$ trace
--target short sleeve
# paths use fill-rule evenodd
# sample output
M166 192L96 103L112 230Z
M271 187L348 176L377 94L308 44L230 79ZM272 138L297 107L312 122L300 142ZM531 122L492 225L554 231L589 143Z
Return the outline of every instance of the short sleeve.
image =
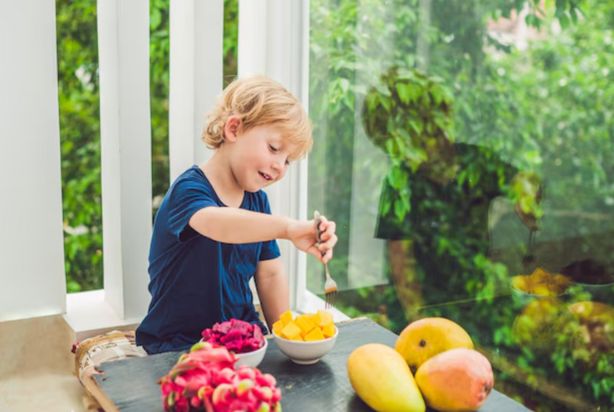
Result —
M173 189L170 199L168 222L170 231L178 240L183 241L187 240L197 235L197 232L189 226L189 221L194 214L199 210L211 206L219 206L217 199L212 187L201 182L186 179L178 181Z
M263 242L261 250L259 257L259 261L270 260L276 258L280 256L280 250L277 242L274 238L273 240ZM260 202L261 204L261 213L271 214L270 206L267 195L263 190L260 193L262 197Z

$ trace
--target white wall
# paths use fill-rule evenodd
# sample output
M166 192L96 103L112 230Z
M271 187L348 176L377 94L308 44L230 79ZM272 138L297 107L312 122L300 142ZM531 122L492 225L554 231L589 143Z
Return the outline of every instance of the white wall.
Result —
M0 0L0 302L0 321L34 316L63 313L65 306L65 284L62 227L59 124L58 112L55 17L55 0Z

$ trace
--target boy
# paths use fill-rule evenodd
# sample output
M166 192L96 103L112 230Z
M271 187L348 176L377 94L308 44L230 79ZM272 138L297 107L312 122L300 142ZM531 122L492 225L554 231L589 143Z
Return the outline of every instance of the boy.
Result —
M210 160L199 166L193 166L177 178L168 191L156 215L150 248L149 265L151 302L146 316L136 331L136 343L150 353L184 350L199 340L201 331L217 322L237 318L257 324L265 331L252 302L249 280L254 277L266 321L271 326L288 307L288 284L283 270L276 238L288 239L300 250L310 253L323 262L329 262L336 240L335 223L324 219L320 225L322 243L317 242L315 223L271 215L267 196L261 189L282 179L290 163L306 154L312 145L311 127L305 111L296 98L278 83L263 77L238 79L228 86L210 116L202 138L206 145L216 151Z

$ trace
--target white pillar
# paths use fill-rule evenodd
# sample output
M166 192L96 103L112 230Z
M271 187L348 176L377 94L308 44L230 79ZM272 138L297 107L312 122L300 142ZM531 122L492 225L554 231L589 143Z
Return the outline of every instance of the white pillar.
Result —
M223 79L223 26L224 20L222 0L171 0L170 7L170 89L169 136L170 178L171 182L186 169L192 165L201 163L209 158L212 152L204 146L200 138L207 113L212 109L217 97L222 93Z
M152 212L151 195L151 148L149 82L149 2L145 0L98 0L98 27L100 82L103 226L104 275L105 299L121 319L140 318L145 314L149 300L147 266L148 249L151 233Z
M250 74L261 74L269 76L282 84L299 98L307 110L308 106L309 1L265 0L239 0L239 39L238 66L239 76ZM307 203L307 161L303 160L291 166L284 180L267 189L273 213L299 218L308 218ZM301 306L306 283L306 255L298 251L287 242L283 241L280 245L286 271L289 275L292 307Z
M0 321L61 313L65 312L65 298L66 294L63 247L59 125L57 83L55 4L54 0L30 0L10 1L0 2L0 275Z

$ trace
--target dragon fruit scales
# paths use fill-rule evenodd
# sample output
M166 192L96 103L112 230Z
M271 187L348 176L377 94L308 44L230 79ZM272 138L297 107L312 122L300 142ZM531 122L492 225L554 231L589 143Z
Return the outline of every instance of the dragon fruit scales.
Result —
M204 329L201 333L202 341L208 342L226 347L230 352L237 353L244 353L253 351L261 348L264 344L264 336L259 326L234 318L227 321L214 324L212 328Z
M233 411L256 412L281 412L281 394L280 389L276 387L276 379L271 375L262 373L259 369L245 366L234 369L235 356L224 347L205 342L199 342L187 353L181 356L169 373L160 379L164 410L175 412L205 411L210 412Z

